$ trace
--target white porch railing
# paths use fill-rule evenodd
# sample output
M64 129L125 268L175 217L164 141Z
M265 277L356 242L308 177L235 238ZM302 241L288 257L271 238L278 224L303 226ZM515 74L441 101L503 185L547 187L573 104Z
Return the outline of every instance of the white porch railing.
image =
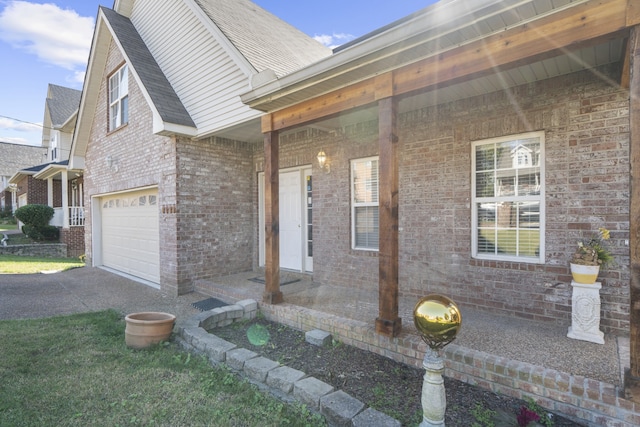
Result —
M77 207L69 207L69 224L71 227L76 226L84 226L85 222L84 211L83 207L79 206Z
M80 226L84 226L85 220L83 207L69 207L69 227ZM55 207L54 210L54 215L50 221L49 224L53 226L60 227L64 226L63 207Z

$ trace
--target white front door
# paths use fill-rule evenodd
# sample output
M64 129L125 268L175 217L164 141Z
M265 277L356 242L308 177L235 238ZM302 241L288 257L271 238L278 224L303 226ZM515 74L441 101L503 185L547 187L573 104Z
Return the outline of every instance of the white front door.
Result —
M300 270L302 266L302 227L301 204L301 180L299 171L292 171L294 172L281 173L279 179L279 203L280 217L279 221L280 239L280 264L281 268L296 270Z
M311 235L310 224L311 210L310 187L307 191L307 184L310 185L311 168L303 170L299 169L291 171L280 172L279 179L279 221L280 267L284 269L310 272L313 268L311 246ZM259 177L260 225L260 266L265 264L264 249L264 176L262 173Z

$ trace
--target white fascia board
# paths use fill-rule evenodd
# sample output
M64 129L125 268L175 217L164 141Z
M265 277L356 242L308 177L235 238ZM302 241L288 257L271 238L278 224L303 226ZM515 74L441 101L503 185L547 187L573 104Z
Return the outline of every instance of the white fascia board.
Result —
M76 116L76 123L72 138L70 153L70 160L77 157L84 157L88 140L93 122L93 115L96 105L108 53L108 47L112 37L111 33L105 27L104 22L106 21L101 11L99 10L94 31L88 63L82 90L80 104ZM81 148L79 140L83 140Z
M153 114L153 121L152 130L154 134L163 135L163 136L178 135L193 137L197 136L197 129L193 127L189 126L181 125L165 122L160 118L158 113L154 109Z
M76 170L84 170L85 166L85 161L84 156L70 156L69 161L69 169Z
M408 36L415 36L435 28L425 28L424 20L429 17L452 15L459 24L444 32L438 32L417 42L421 44L437 39L448 33L454 32L466 27L473 26L498 14L532 2L534 0L513 0L509 2L502 0L475 0L465 3L465 8L456 8L458 0L437 2L422 14L378 34L374 34L361 42L337 52L333 55L300 70L254 88L249 92L241 95L242 102L258 109L260 102L284 97L289 94L337 76L408 49L415 45L405 43ZM512 26L517 26L586 2L590 0L577 0L561 8L555 9L545 14L537 15L530 19L517 22ZM502 6L493 13L476 18L472 16L481 8L489 7L496 4ZM375 53L394 45L399 47L392 51L377 55ZM466 40L464 45L486 37L494 33L488 33L474 39ZM434 52L431 56L440 54L448 49ZM358 60L368 56L372 56L364 62ZM499 29L503 32L511 27ZM388 70L378 70L383 73Z
M134 0L115 0L112 9L122 15L130 18L133 7Z
M62 171L67 169L67 165L59 165L51 164L46 167L32 176L36 179L45 180L51 178L55 176Z
M79 110L78 109L58 128L62 130L70 128L73 129L75 126L75 124Z
M9 178L8 183L11 184L18 184L19 181L24 177L33 175L33 172L17 172Z

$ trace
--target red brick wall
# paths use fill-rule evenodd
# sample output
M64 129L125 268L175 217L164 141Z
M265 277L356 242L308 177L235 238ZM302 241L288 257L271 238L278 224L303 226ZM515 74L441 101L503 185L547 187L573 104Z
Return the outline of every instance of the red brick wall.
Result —
M251 144L211 138L195 142L188 138L174 138L152 135L152 114L135 80L130 73L129 84L129 123L116 131L107 132L107 111L106 80L102 82L90 140L85 158L86 165L84 178L85 204L87 211L91 211L92 196L150 186L158 186L160 233L160 267L161 287L164 291L180 294L192 291L195 279L213 277L252 269L252 227L254 223L252 189L254 185L253 154L255 147ZM123 57L112 45L106 69L107 75L121 66ZM92 218L88 217L85 226L86 253L90 261L92 257ZM107 156L111 156L118 169L109 168L106 163Z
M629 181L628 92L611 86L591 72L582 72L516 88L402 114L399 118L400 156L400 293L417 298L432 292L448 295L460 304L520 317L570 324L571 308L568 261L583 230L597 230L601 225L610 229L617 265L602 274L602 326L606 331L624 334L628 332L628 248L624 245L629 234L628 201ZM546 134L546 259L544 264L480 261L471 258L471 141L541 130ZM325 133L295 132L281 137L281 167L314 163L314 281L378 291L378 262L376 253L350 250L349 159L378 155L377 124L375 120ZM314 157L322 147L330 158L331 170L329 174L319 171ZM613 67L598 70L615 81L617 70ZM262 151L256 153L256 169L262 169Z
M102 81L87 150L85 155L84 190L85 209L88 214L85 221L85 251L89 265L93 262L93 238L92 197L139 188L157 186L159 213L162 206L175 203L175 141L171 138L152 134L152 114L142 93L130 72L129 77L129 123L112 132L108 132L107 119L108 103L106 93L106 78ZM170 292L177 292L179 279L176 273L176 254L175 247L167 237L175 234L175 224L160 217L161 224L160 239L162 248L160 263L161 287ZM120 67L123 63L123 57L113 43L105 70L107 75ZM112 168L107 165L107 156L113 159ZM93 208L99 210L99 205Z
M177 177L176 218L178 223L176 244L178 275L184 284L192 287L195 279L203 279L251 270L253 247L252 232L254 223L252 190L255 178L252 159L254 150L253 144L214 138L197 141L181 138L177 145L177 156L178 170ZM168 237L167 242L173 241Z
M67 244L67 257L78 257L85 253L84 227L71 227L67 229L60 229L60 242Z
M19 183L19 189L26 181L26 186L27 200L28 204L42 204L47 205L48 200L47 193L47 182L45 181L35 179L31 176L27 176ZM18 192L18 195L22 194L25 190Z

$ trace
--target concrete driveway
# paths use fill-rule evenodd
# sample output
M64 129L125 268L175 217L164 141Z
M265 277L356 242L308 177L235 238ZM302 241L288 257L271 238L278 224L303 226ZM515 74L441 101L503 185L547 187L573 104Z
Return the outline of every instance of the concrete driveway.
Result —
M101 310L112 308L125 315L129 313L144 311L160 311L172 313L177 316L177 322L199 312L190 303L206 299L205 295L193 293L178 297L171 296L146 285L95 267L84 267L57 273L20 275L12 274L0 274L0 319L38 318Z

